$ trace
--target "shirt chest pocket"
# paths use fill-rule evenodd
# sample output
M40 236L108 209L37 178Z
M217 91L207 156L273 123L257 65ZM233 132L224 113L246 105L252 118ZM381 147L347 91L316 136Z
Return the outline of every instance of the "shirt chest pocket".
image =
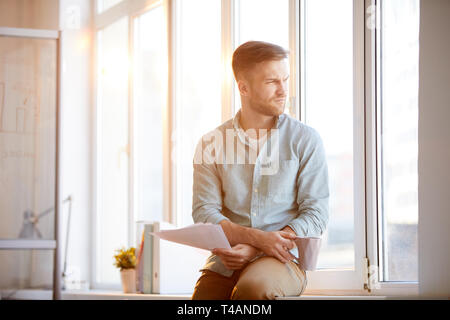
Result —
M278 170L274 170L274 173L266 176L268 183L268 197L271 201L276 202L281 202L292 201L296 199L297 191L297 179L299 167L299 162L296 160L280 160Z

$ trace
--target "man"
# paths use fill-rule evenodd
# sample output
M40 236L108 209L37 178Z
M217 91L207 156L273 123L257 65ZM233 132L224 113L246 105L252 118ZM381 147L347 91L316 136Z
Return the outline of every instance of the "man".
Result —
M287 63L288 52L276 45L257 41L250 41L240 46L234 51L232 65L241 98L241 108L234 117L203 137L199 143L194 160L193 203L193 220L199 222L220 224L233 249L214 249L205 266L195 288L192 299L273 299L278 296L302 295L307 283L305 271L300 269L293 259L294 240L296 236L306 237L319 236L324 232L328 221L328 174L325 154L320 136L314 129L283 113L288 93L289 69ZM238 157L245 158L245 163L234 160L236 146L239 152Z

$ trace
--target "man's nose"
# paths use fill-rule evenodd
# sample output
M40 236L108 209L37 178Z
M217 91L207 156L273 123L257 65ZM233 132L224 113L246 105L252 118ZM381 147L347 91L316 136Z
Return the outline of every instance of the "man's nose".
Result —
M280 82L277 89L277 94L282 95L286 95L287 93L288 87L288 83L286 82Z

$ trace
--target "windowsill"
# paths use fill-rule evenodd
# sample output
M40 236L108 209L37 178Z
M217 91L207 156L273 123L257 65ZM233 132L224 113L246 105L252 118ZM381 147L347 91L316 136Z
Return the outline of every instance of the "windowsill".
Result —
M81 290L68 290L66 291L62 291L62 300L191 300L191 294L126 294L119 291L99 290L79 291ZM278 298L278 300L378 300L401 299L417 299L417 297L395 297L368 295L303 295L299 297L290 297ZM17 290L5 290L0 290L0 300L6 298L18 300L52 300L52 291L50 290L29 289Z
M88 291L72 290L61 291L61 296L62 300L190 300L191 295L187 294L127 294L119 291L101 290L90 290ZM51 300L53 294L51 290L33 289L24 289L18 290L6 289L0 291L0 300L5 298L21 300Z

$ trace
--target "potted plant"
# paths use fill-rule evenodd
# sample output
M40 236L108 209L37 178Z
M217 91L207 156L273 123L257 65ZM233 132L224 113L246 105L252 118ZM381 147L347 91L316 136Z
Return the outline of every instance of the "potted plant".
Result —
M132 247L126 250L124 248L116 250L116 254L114 255L115 261L114 265L120 269L121 277L123 292L126 293L136 293L136 273L135 269L136 263L135 249L136 248Z

